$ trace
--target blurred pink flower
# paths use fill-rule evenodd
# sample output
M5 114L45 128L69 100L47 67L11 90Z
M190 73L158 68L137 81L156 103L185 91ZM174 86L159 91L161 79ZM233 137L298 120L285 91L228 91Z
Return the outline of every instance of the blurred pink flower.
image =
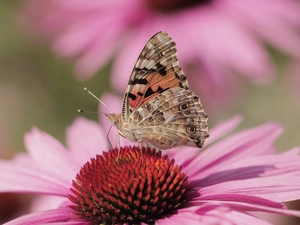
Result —
M103 65L107 63L115 52L119 51L114 62L111 80L113 87L123 93L133 66L146 41L159 30L167 31L177 44L180 63L188 77L193 90L206 99L214 99L208 104L215 104L219 102L225 102L235 96L239 82L233 71L256 83L265 83L271 80L274 70L274 66L264 45L265 43L274 47L293 57L300 56L300 3L295 0L249 0L243 1L227 0L185 1L179 0L175 1L165 0L161 1L153 0L142 1L138 0L124 1L120 0L104 1L68 0L50 0L46 1L34 0L27 0L23 12L22 20L25 28L50 38L53 50L58 56L67 57L77 57L76 72L78 78L87 78L95 74Z
M281 154L274 154L275 149L273 145L276 138L280 135L282 128L277 123L270 123L233 134L220 141L215 141L232 130L241 122L241 117L237 116L223 122L210 130L211 137L205 151L200 153L198 149L190 148L174 149L167 151L168 155L162 156L158 153L153 155L150 150L146 151L141 155L139 148L126 147L121 149L120 161L116 164L115 158L117 153L117 149L104 152L107 148L105 131L96 123L83 118L78 118L67 130L67 148L52 137L36 128L25 135L25 145L28 153L20 153L11 161L0 160L0 192L26 193L53 196L58 196L62 199L53 198L57 205L50 204L52 208L44 211L28 214L6 223L6 225L65 224L77 224L88 225L94 222L105 223L105 218L96 215L103 215L101 209L106 210L105 216L108 222L117 218L116 224L120 224L120 220L131 218L137 223L145 224L142 218L129 216L135 215L138 210L144 210L148 221L155 220L155 224L226 224L247 225L258 224L265 225L270 224L248 213L259 211L300 217L300 211L288 210L282 202L291 201L299 198L300 190L300 164L299 147ZM146 196L131 193L139 190L144 191L142 181L146 176L141 176L140 183L136 183L136 178L127 178L124 182L133 182L126 193L124 188L120 191L119 186L110 185L103 187L106 179L95 179L96 175L102 177L106 169L106 177L115 176L119 179L111 178L108 184L114 184L124 180L122 176L118 176L118 171L134 169L135 173L141 171L150 172L152 162L170 163L166 171L175 171L178 176L171 178L166 175L166 181L159 179L165 175L154 174L147 184L161 184L162 186L150 189ZM178 196L176 201L171 201L166 204L176 207L180 198L182 204L176 209L169 211L164 207L165 203L162 199L174 196ZM140 162L135 156L146 158L148 163L146 167L131 167ZM101 197L105 197L109 193L115 198L107 197L107 204L100 205ZM156 207L166 209L156 214L144 209L148 207L155 211ZM177 192L170 187L166 189L168 182L181 189ZM150 204L144 198L159 199ZM117 210L118 206L124 211L120 215ZM113 167L106 167L106 163L112 163ZM122 161L122 155L126 155L126 160ZM161 164L159 171L163 169L165 164ZM118 204L114 202L113 198L118 199ZM154 193L160 190L162 195ZM137 203L140 198L143 204ZM115 170L121 165L121 170ZM128 206L130 210L122 209ZM102 171L97 168L103 166ZM99 214L94 215L91 210Z

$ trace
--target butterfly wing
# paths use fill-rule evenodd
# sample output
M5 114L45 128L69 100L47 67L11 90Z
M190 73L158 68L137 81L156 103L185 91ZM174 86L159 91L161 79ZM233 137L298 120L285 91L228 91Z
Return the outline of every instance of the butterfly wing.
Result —
M134 67L128 83L128 85L123 98L122 117L122 121L127 121L131 114L138 108L160 94L172 88L178 87L188 90L188 85L186 77L178 64L177 52L175 43L167 33L163 32L159 32L152 37L146 44L139 57Z
M179 146L183 145L201 148L205 141L209 137L207 122L208 117L204 110L200 100L191 90L187 90L177 87L178 88L173 88L162 93L159 98L155 98L146 103L144 107L140 107L137 111L133 112L132 116L135 126L130 127L138 139L145 140L160 149L167 149L175 146Z

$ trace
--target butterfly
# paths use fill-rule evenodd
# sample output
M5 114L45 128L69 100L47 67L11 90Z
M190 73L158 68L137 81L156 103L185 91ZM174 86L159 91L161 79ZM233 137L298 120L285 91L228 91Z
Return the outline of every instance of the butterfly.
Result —
M123 99L122 110L121 114L106 114L111 124L117 127L118 131L118 135L122 136L132 141L143 143L144 142L149 143L157 148L162 150L172 148L176 146L189 146L201 148L206 140L209 136L207 123L208 117L204 110L199 97L189 89L187 78L179 66L178 62L176 46L171 37L165 32L161 31L154 35L146 44L136 62L129 80Z

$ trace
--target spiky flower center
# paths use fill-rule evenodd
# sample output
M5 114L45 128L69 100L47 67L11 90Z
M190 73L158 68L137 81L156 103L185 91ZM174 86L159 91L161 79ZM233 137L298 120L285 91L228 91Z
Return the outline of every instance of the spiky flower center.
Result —
M183 9L188 8L199 5L207 4L213 1L211 0L147 0L147 4L152 8L159 11L170 12L171 12Z
M138 147L120 148L120 154L117 161L118 150L114 149L97 156L83 166L73 182L72 194L68 198L75 204L71 207L86 219L94 224L121 224L125 223L129 224L152 223L158 219L173 213L187 200L191 191L187 177L181 170L181 168L174 164L174 160L170 160L166 155L162 156L161 152L156 152L155 149L145 148L141 151Z

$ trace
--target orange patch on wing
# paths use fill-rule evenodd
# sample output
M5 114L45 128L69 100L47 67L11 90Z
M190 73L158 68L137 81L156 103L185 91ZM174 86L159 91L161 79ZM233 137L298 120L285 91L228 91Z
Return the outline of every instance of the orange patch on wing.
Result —
M135 100L129 99L129 104L132 108L136 108L143 103L150 101L152 99L158 95L160 90L166 90L172 88L181 86L180 85L180 81L172 70L168 70L166 75L162 75L158 73L159 72L150 74L146 77L144 78L148 80L148 85L138 84L136 84L132 89L130 93L136 96ZM154 93L145 98L145 96L146 92L150 87L153 92Z
M156 92L158 91L159 87L163 89L163 90L175 87L179 87L180 81L176 76L174 72L170 69L168 71L167 69L167 74L165 75L164 76L158 73L156 73L151 76L148 77L151 78L147 81L149 81L148 85L151 86L152 90Z
M142 101L143 97L144 96L140 96L135 94L136 98L135 100L129 99L129 103L130 107L134 108L138 107L139 103Z

